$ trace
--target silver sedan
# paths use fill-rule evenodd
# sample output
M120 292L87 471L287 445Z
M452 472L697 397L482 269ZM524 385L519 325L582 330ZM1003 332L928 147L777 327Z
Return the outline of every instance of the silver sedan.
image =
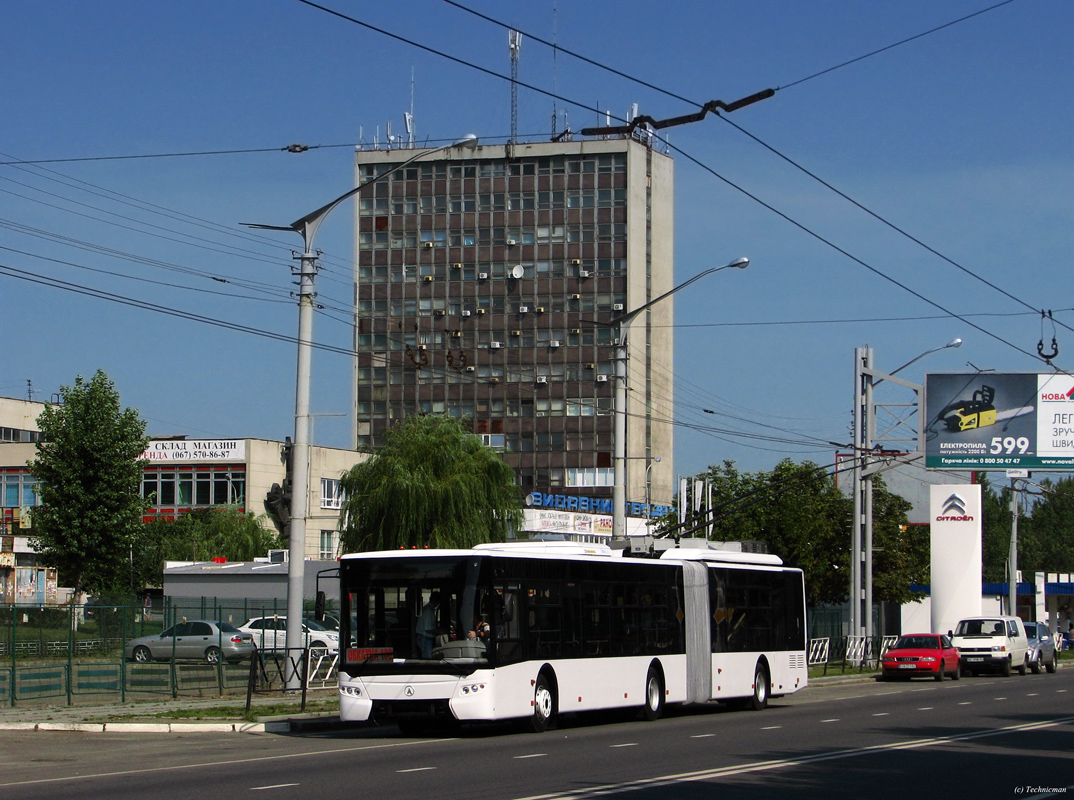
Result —
M227 622L194 620L178 623L160 634L140 637L127 642L125 648L126 660L138 663L184 659L202 660L210 664L217 664L222 660L234 663L251 657L255 650L252 636Z

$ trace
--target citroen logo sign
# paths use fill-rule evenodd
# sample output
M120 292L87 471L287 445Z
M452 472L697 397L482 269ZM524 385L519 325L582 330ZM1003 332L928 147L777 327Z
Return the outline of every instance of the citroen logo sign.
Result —
M965 501L957 494L952 494L944 503L942 512L945 516L949 514L966 515Z
M955 492L943 502L941 514L936 517L936 521L941 522L945 521L950 522L966 522L973 521L974 517L968 514L966 510L966 501Z
M404 689L404 695L408 697L413 697L415 693L415 688L411 685L407 685Z

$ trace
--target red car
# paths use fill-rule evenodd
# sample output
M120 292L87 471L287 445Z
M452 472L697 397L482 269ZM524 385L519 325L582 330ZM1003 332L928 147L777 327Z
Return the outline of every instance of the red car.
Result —
M941 682L946 674L956 681L960 676L959 651L952 644L951 640L947 635L926 633L902 635L882 657L882 679L909 678L916 676L927 676Z

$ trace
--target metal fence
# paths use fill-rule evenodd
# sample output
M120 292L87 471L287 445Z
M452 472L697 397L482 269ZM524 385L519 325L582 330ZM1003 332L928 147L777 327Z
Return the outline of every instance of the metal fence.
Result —
M257 658L237 664L184 662L179 660L146 664L126 662L123 646L131 639L160 633L183 619L222 620L239 627L252 617L286 615L285 602L277 600L196 598L168 598L154 606L134 602L63 607L0 606L0 704L13 706L20 702L40 701L70 704L103 697L122 702L133 697L158 697L246 695L247 703L254 693L291 690L284 679L288 672L299 675L305 704L305 690L335 688L338 652L314 649L292 654L280 651L258 652Z
M814 638L809 641L808 660L809 667L823 667L823 674L827 675L829 667L833 669L838 667L841 674L846 672L848 668L852 669L857 668L858 672L877 667L884 654L895 643L896 636L846 636L842 637L826 637Z

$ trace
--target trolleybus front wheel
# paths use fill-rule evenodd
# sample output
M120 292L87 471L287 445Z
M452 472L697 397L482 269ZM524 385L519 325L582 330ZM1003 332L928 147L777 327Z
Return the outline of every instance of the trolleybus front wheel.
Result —
M553 692L545 675L541 674L537 679L535 684L533 706L533 713L530 719L530 728L537 733L542 733L550 727L554 718L555 700Z

